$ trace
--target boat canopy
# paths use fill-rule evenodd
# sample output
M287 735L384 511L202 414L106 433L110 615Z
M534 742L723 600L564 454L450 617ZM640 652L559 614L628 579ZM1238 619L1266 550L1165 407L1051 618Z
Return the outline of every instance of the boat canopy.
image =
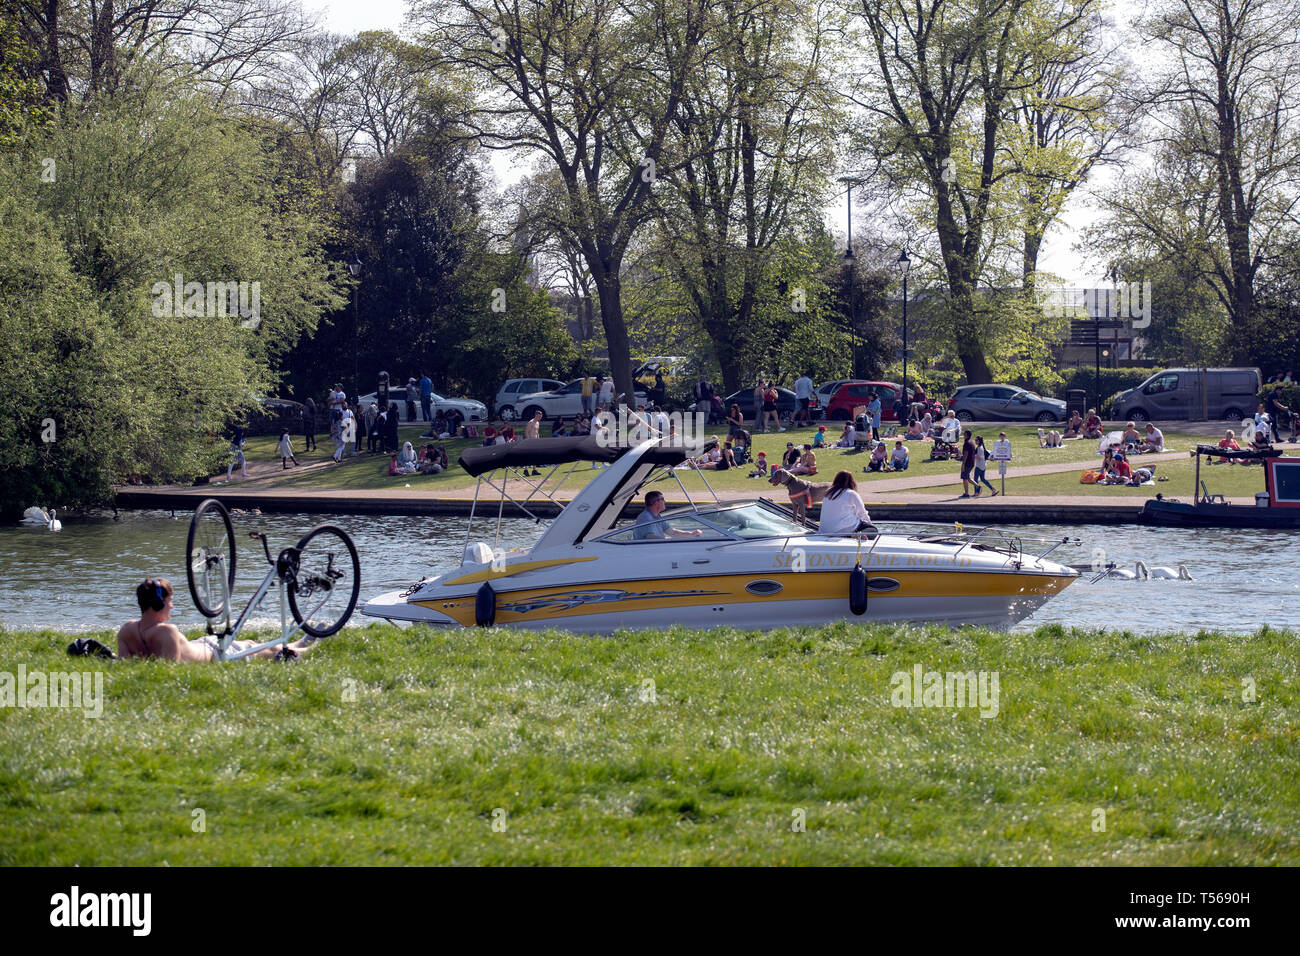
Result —
M1258 460L1283 457L1285 453L1270 447L1259 449L1241 449L1237 450L1225 449L1215 445L1197 444L1195 454L1199 456L1222 458L1233 460Z
M463 451L459 459L460 466L473 477L504 468L527 468L549 466L583 461L612 463L631 449L602 443L594 436L526 439L508 443L469 448ZM692 446L665 443L646 449L640 449L642 460L652 465L676 466L699 451Z

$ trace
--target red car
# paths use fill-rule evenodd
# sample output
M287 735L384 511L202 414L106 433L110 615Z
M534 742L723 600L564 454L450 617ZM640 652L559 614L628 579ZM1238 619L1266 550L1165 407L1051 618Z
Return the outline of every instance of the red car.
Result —
M850 419L856 406L866 406L870 400L870 395L874 392L881 402L882 408L881 421L898 421L893 407L899 395L900 387L896 383L873 381L852 381L841 384L833 393L826 407L825 419L844 421Z

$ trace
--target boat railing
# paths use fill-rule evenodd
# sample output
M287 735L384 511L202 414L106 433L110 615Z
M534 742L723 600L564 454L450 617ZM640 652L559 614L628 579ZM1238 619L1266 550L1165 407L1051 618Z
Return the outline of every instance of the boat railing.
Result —
M1018 565L1024 563L1027 545L1042 549L1029 551L1031 557L1041 560L1059 548L1065 546L1079 546L1081 538L1067 536L1027 535L992 526L969 528L961 523L882 522L875 523L882 528L900 528L897 532L919 543L941 543L958 545L957 555L967 548L972 548L1005 554Z

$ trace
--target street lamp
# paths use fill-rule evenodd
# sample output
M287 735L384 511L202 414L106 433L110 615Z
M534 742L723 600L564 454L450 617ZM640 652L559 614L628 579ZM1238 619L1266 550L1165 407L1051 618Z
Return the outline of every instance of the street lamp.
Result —
M907 380L908 357L909 353L908 342L908 328L907 315L908 297L907 284L911 263L905 246L897 259L896 264L902 274L903 280L903 365L902 390L906 394L908 389Z
M360 393L359 386L358 359L359 324L359 281L353 294L354 304L354 370L353 391L354 401L358 401ZM348 264L348 268L353 278L359 278L362 270L362 264L359 258L354 256L354 260Z
M852 244L852 216L851 195L853 185L862 181L860 177L850 176L842 176L837 180L847 185L846 199L847 221L846 251L844 257L848 267L850 327L853 354L851 375L856 378L858 373L858 355L856 317L855 260Z

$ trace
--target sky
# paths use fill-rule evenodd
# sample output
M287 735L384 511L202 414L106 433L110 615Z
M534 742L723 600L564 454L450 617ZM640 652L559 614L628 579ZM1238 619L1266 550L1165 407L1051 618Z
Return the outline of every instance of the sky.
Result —
M1080 189L1071 199L1064 214L1047 236L1040 254L1039 267L1063 278L1067 286L1091 286L1108 284L1099 265L1087 260L1086 251L1074 248L1078 235L1096 219L1096 212L1085 191ZM403 30L408 0L302 0L304 8L322 16L322 26L333 32L347 34L376 29ZM491 158L498 180L504 186L516 181L520 175L504 153L494 152ZM842 198L826 212L828 225L840 235L845 227L844 202ZM1116 0L1115 11L1119 31L1125 29L1123 24L1135 10L1140 0Z

